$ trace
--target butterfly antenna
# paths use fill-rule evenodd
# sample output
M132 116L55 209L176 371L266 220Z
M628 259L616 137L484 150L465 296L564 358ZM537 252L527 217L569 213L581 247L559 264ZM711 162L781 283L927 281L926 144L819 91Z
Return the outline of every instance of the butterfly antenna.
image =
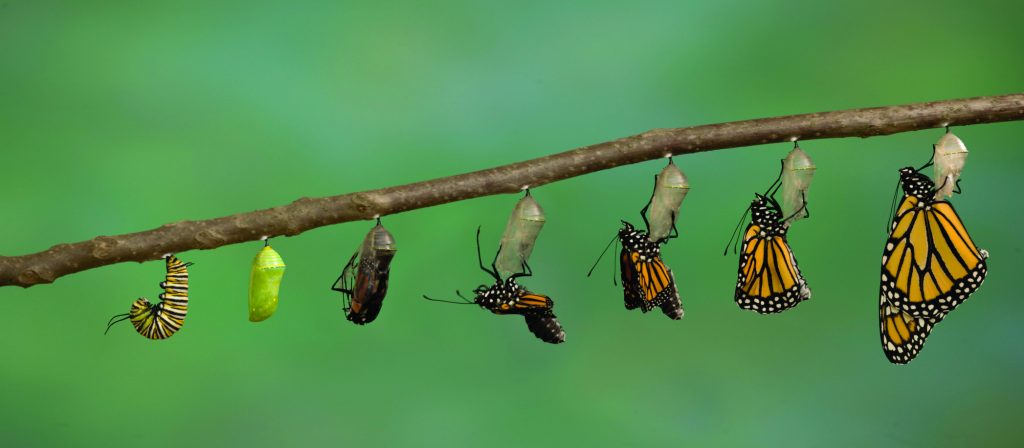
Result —
M901 180L898 180L896 186L894 190L893 198L891 204L889 218L887 225L886 231L887 233L891 231L891 224L894 218L899 190L900 188Z
M611 246L618 238L618 234L616 234L606 246L588 272L587 277L591 276L594 270L607 251Z
M615 259L613 256L611 259L610 257L611 265L611 271L612 275L613 283L614 286L618 286L616 276L616 268ZM617 249L619 245L619 241L617 238L613 240L615 243L616 249Z
M444 303L464 305L467 304L473 304L473 302L469 301L464 297L457 291L458 296L464 300L462 301L455 301L431 298L423 294L423 298L427 300L432 301Z
M749 206L744 212L740 219L731 236L723 252L723 256L728 255L728 249L733 243L734 238L738 245L739 240L738 235L740 228L745 221L746 217L750 210ZM734 253L736 253L738 249L734 248Z
M114 325L120 322L130 318L130 313L125 313L123 314L119 314L112 317L108 322L104 335L108 333L110 328Z

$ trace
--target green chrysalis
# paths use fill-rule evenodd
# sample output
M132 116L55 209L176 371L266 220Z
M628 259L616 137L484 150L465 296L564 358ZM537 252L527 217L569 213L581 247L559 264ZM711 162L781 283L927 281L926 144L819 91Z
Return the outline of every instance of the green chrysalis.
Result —
M806 208L806 195L816 170L816 166L809 156L794 141L794 147L783 161L782 187L783 201L782 205L783 217L790 217L786 223L787 226L793 222L808 216Z
M253 261L252 266L249 293L249 320L253 322L263 321L273 315L276 310L278 303L280 286L286 267L280 255L267 244L262 248Z
M672 229L674 222L678 217L681 203L688 193L690 186L684 173L670 159L669 164L656 176L655 189L648 210L648 221L649 229L648 239L653 242L660 241L668 237Z
M499 274L502 278L508 278L512 275L523 271L523 267L532 252L536 240L546 220L543 210L527 189L525 196L517 202L510 217L501 240L501 248L495 264Z

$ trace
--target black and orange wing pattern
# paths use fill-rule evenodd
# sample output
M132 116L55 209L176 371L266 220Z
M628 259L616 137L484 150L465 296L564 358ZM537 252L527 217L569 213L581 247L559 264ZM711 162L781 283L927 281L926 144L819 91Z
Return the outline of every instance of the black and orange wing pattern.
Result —
M962 222L950 203L943 200L935 201L907 194L902 200L895 215L882 259L881 296L890 303L914 316L941 318L965 301L982 284L987 272L986 259L988 254L973 243Z
M672 272L661 259L659 243L649 241L647 233L635 229L629 224L624 222L624 226L619 233L619 239L622 245L620 256L620 270L626 309L639 308L645 313L657 307L661 307L664 313L672 319L680 319L683 315L681 302Z
M904 364L916 357L932 329L941 319L936 319L912 316L898 307L891 304L881 296L879 310L880 327L883 349L887 358L893 363Z
M744 234L739 266L735 300L740 308L751 310L764 314L777 313L790 309L810 297L810 291L800 271L795 257L787 242L784 232L768 232L759 224L751 223Z
M934 183L916 169L908 167L900 170L902 187L905 194L895 212L882 257L880 285L880 333L883 351L890 361L897 364L906 364L917 356L933 327L941 321L980 287L986 277L988 253L975 245L951 203L944 200L935 200Z

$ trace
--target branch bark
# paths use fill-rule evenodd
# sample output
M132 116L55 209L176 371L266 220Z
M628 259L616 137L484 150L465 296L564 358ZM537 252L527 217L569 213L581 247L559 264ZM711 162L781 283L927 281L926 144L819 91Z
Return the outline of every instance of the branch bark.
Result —
M1024 120L1024 94L1003 95L903 105L795 115L671 129L656 129L636 135L508 165L406 185L320 198L301 198L287 205L201 221L184 221L167 224L153 230L114 236L100 236L87 241L57 245L43 252L19 256L0 257L0 286L18 285L23 287L52 282L65 275L120 262L156 260L165 254L197 249L211 249L226 245L257 240L265 236L293 236L317 227L386 215L489 195L518 192L525 186L534 187L598 171L668 156L786 141L847 137L870 137L931 128L1019 120Z

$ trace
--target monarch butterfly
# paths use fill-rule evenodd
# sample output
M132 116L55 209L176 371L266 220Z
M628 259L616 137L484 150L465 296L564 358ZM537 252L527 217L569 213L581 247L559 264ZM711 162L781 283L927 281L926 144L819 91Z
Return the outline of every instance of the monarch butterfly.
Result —
M620 254L620 274L623 287L625 307L630 310L638 308L645 313L656 307L661 308L662 312L671 319L678 320L682 318L684 313L672 271L665 265L660 256L660 246L664 240L657 242L650 241L647 233L636 229L628 222L622 221L623 227L619 230L618 238L622 246Z
M647 229L657 228L661 236L655 239L651 233L637 229L629 222L621 221L623 226L605 248L587 275L590 276L608 249L617 241L621 244L619 259L619 270L623 289L624 305L627 310L638 309L645 313L657 307L669 318L677 321L685 315L672 271L662 262L659 248L669 240L678 237L675 221L679 206L689 190L689 185L685 176L670 160L669 164L655 179L654 190L648 204L639 212ZM654 222L648 221L649 209L652 217L656 218Z
M280 285L285 272L286 266L278 252L271 248L268 240L265 240L265 245L253 260L250 279L249 298L249 320L253 322L262 321L272 316L278 307Z
M747 212L751 213L751 220L742 237L742 248L739 261L738 278L734 298L740 308L764 314L778 313L794 307L811 296L811 292L799 269L796 259L788 244L787 237L788 226L784 224L789 218L783 218L782 210L775 197L781 182L777 179L764 194L755 193L755 198L741 219L740 224L744 221ZM806 200L795 213L806 212Z
M935 198L942 187L936 188L934 183L918 169L906 167L899 170L900 183L905 194L896 209L882 257L880 292L880 325L882 345L887 358L893 363L904 364L915 358L932 328L980 287L986 277L988 252L978 248L971 239L963 223L949 202Z
M342 293L345 300L344 308L348 320L358 325L364 325L375 320L382 308L382 304L387 291L391 262L397 250L392 234L386 230L378 219L376 225L369 231L360 247L352 256L331 289Z
M480 228L477 232L477 249L480 268L494 278L495 282L492 286L481 285L474 290L475 298L470 300L457 291L457 295L461 298L461 302L446 301L423 296L427 300L459 304L475 304L497 315L523 315L529 329L537 337L545 342L556 344L564 342L566 334L553 311L554 302L547 296L531 292L517 283L517 278L532 276L532 271L528 264L524 263L521 271L502 280L493 261L490 269L484 266L480 249Z
M166 274L165 281L160 283L160 287L165 291L159 295L161 302L152 305L146 298L140 298L133 302L129 312L113 316L108 322L107 328L104 334L116 323L129 319L138 333L143 336L150 339L163 339L168 338L177 332L183 325L187 313L188 301L188 276L187 267L194 263L184 263L173 255L167 255L166 260Z

